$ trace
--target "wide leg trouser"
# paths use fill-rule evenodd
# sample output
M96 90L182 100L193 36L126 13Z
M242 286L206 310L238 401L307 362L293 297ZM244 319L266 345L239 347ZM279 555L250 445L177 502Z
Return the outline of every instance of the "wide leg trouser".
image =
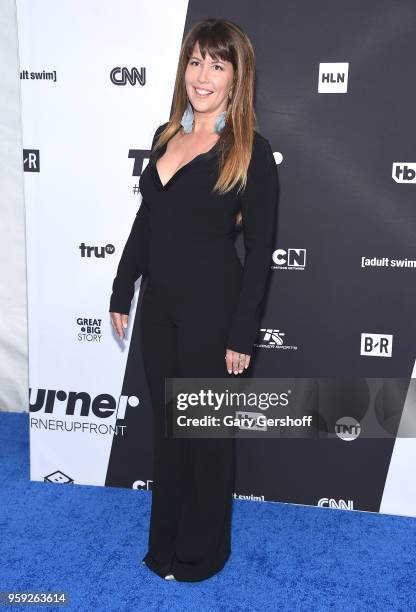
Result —
M223 567L231 553L231 522L235 469L235 438L170 438L165 436L165 377L227 377L225 358L227 321L216 317L202 317L202 312L196 312L195 316L179 323L175 321L158 296L147 286L143 297L140 332L145 372L151 396L154 419L154 467L148 551L144 559L149 568L162 577L171 572L179 581L198 581L210 577Z

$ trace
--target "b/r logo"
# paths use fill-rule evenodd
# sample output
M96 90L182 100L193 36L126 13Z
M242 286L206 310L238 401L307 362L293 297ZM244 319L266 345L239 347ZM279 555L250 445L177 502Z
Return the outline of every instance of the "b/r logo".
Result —
M361 333L361 347L360 354L363 355L381 357L392 357L392 345L393 335L389 334L377 334Z

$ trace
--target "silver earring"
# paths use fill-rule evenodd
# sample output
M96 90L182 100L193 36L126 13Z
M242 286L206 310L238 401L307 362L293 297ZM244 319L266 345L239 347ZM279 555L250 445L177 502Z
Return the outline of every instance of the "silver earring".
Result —
M215 133L220 133L223 129L225 125L225 117L228 111L224 111L217 115L215 122L214 129Z
M194 118L194 114L193 109L191 104L188 99L187 107L183 115L181 121L181 125L186 133L191 133L193 128ZM228 111L223 111L217 115L214 126L214 132L219 133L221 132L225 125L225 117Z
M194 114L192 106L188 99L188 104L186 109L184 113L181 120L181 124L183 128L186 133L191 133L192 131L194 119Z

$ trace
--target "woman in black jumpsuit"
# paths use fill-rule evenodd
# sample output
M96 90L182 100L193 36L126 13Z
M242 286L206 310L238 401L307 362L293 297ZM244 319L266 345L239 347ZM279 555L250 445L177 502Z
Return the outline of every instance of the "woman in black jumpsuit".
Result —
M165 417L164 377L228 377L225 359L226 348L251 356L259 325L259 309L270 267L276 218L277 170L270 143L256 131L245 191L237 195L235 190L220 196L212 192L218 173L217 144L206 153L198 155L180 169L163 185L155 163L166 151L166 144L150 154L150 159L139 181L142 200L119 264L110 303L110 312L129 314L136 279L145 274L148 280L143 297L140 325L140 335L146 377L151 395L154 418L154 465L151 515L148 552L143 560L150 569L163 578L168 574L181 581L198 581L210 577L222 568L230 555L232 496L234 488L234 438L167 438L164 433ZM240 262L234 244L235 218L241 209L246 253L244 268ZM163 124L157 129L153 139L152 148L159 134L167 124Z

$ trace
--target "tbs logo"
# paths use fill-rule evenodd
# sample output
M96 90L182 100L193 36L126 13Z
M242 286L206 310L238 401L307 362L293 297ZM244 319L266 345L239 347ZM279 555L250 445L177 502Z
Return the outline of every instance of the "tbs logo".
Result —
M381 357L392 357L392 344L393 336L389 334L377 334L361 333L361 347L360 354L363 355Z
M416 163L408 162L394 162L392 168L392 177L395 182L400 183L416 183Z

